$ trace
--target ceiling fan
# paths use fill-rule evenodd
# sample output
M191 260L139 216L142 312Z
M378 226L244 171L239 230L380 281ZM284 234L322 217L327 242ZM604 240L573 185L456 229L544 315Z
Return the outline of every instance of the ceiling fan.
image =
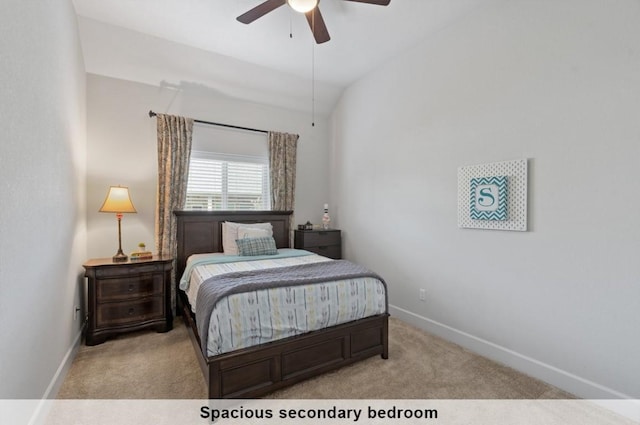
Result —
M245 24L249 24L279 7L288 4L295 11L305 14L307 20L314 36L316 43L320 44L329 41L330 37L325 23L318 6L319 0L267 0L245 13L237 17L238 21ZM391 0L343 0L346 1L365 3L376 5L387 6Z

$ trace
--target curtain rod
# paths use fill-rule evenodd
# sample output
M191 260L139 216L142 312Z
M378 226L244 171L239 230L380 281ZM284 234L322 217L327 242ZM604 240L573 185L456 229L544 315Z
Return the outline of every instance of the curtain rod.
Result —
M262 133L268 134L268 131L264 130L232 125L214 122L199 120L194 118L194 122L204 124L217 126L236 129ZM150 118L155 116L158 114L150 110L149 115Z

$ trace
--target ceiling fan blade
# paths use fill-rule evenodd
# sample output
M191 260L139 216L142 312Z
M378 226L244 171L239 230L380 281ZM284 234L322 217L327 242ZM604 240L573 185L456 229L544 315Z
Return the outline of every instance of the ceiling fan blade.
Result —
M279 7L285 5L287 0L267 0L245 13L237 17L238 21L245 24L248 24L254 21Z
M330 40L330 37L325 23L320 11L318 7L315 7L313 10L305 14L306 17L315 39L317 44L321 44Z
M390 0L344 0L347 1L358 2L371 4L376 5L386 6L390 4Z

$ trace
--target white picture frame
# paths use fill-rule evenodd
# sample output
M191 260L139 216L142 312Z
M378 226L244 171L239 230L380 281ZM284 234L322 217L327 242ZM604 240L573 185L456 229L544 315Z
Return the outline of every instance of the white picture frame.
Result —
M527 195L528 159L514 160L458 167L458 228L466 228L496 230L527 231ZM482 195L477 188L485 188L485 198L481 201Z

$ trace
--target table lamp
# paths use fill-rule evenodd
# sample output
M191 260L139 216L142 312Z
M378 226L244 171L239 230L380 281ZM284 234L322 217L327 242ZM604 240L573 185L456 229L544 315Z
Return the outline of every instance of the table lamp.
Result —
M117 253L113 257L113 262L124 262L128 260L128 256L123 253L121 243L121 220L124 213L135 213L137 212L130 198L128 187L116 186L111 186L104 202L98 212L105 212L116 213L116 217L118 222L118 242L119 244Z

